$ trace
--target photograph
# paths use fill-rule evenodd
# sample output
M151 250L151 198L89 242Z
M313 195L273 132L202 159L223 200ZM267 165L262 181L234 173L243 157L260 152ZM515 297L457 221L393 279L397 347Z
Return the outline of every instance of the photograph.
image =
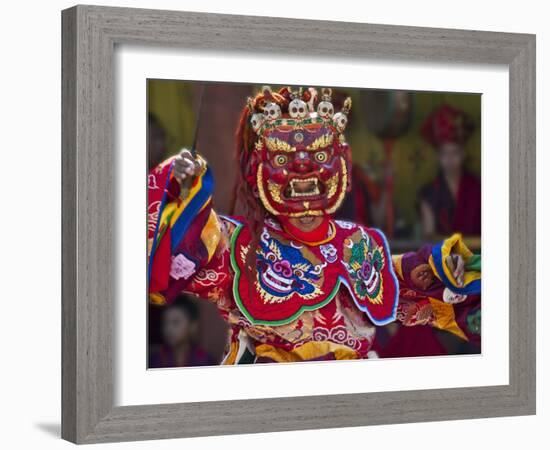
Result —
M147 225L147 294L147 369L226 365L469 355L481 354L481 222L481 120L482 94L473 92L406 91L327 86L258 84L159 79L147 78L147 150Z
M337 449L347 445L409 450L520 449L549 441L550 389L544 389L544 369L550 368L550 335L544 325L545 254L550 252L547 176L550 110L549 63L550 29L544 3L527 0L519 4L467 1L447 6L436 0L378 2L258 1L105 0L97 4L34 1L3 4L3 131L4 279L2 402L2 449L65 450L74 445L92 445L94 450L228 450Z

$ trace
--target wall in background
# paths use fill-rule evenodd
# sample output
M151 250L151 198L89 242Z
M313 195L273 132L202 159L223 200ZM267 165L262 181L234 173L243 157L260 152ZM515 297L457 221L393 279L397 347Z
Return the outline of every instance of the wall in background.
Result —
M0 337L2 344L1 422L3 426L0 441L3 448L73 449L72 445L59 440L60 394L60 213L60 10L77 2L68 0L8 2L3 6L1 36L3 59L0 82L3 87L0 115L2 126L2 200L5 210L0 226L4 243L2 265L2 296L5 312L1 315ZM550 118L549 61L550 36L545 3L533 0L514 2L466 0L448 5L436 0L411 2L406 0L362 3L351 0L322 3L312 1L278 0L273 2L204 0L102 0L104 5L188 10L426 26L537 33L538 161L538 229L547 230L550 226L548 200L550 185L548 158L543 151L550 148L548 125ZM544 381L548 376L550 333L543 323L548 312L541 281L539 285L538 322L538 416L368 427L198 439L99 445L92 449L262 449L310 448L333 450L348 447L419 450L435 449L456 450L465 448L518 449L530 445L540 449L548 439L546 430L550 419L550 391ZM549 239L539 232L539 279L543 280L550 250Z

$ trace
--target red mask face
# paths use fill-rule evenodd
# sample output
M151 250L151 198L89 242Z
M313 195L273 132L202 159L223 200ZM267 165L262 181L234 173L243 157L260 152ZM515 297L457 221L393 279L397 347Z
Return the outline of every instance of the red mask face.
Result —
M256 167L256 182L258 190L258 196L266 210L274 215L297 217L308 215L325 215L334 213L341 204L350 186L350 158L348 146L338 139L339 134L333 126L313 120L311 123L296 127L290 124L282 124L265 131L259 138L251 159Z

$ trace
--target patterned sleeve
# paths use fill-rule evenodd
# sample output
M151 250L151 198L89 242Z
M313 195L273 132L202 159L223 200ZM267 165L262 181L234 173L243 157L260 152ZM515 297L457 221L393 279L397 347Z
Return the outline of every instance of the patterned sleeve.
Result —
M220 246L224 231L220 220L212 207L213 181L211 171L205 164L202 172L195 179L192 185L184 192L172 174L173 157L152 170L148 177L148 287L150 301L159 304L170 303L182 290L191 291L193 287L192 280L204 273L205 268L219 263L224 257L223 250Z
M450 332L458 337L475 345L480 345L481 264L479 255L474 255L465 245L460 235L456 234L438 244L424 246L420 250L393 257L393 263L399 282L399 302L396 319L405 326L427 325ZM447 260L450 255L461 255L465 263L464 281L460 284L453 276L452 271L448 266Z

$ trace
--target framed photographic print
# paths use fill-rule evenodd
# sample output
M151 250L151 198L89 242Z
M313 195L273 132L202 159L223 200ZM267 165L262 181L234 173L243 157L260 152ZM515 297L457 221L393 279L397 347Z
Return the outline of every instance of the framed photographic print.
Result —
M535 43L532 35L85 6L63 10L63 438L79 443L166 438L530 414L535 412Z

